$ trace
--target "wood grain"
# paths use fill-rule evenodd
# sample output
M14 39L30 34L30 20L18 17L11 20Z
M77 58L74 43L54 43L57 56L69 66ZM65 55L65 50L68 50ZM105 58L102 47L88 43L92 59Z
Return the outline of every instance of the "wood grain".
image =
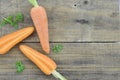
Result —
M99 43L64 43L60 43L58 44L62 44L64 47L63 51L57 54L56 54L51 51L50 57L55 60L55 61L58 65L57 71L58 70L60 72L70 80L92 80L90 79L96 80L98 77L99 75L99 79L98 80L102 79L103 80L109 80L118 79L119 80L120 66L119 62L120 60L120 44L114 43L103 43L105 44ZM8 78L10 78L9 80L15 80L15 79L19 80L23 79L23 80L27 79L31 78L31 80L35 79L48 80L53 78L52 76L47 77L28 59L19 51L18 46L17 46L9 52L8 53L8 54L0 56L0 78L2 78L8 80ZM25 70L22 74L17 74L16 71L15 66L15 62L19 60L22 61L25 65L26 69ZM40 45L37 43L25 43L25 44L30 46L35 49L42 52L41 49ZM59 43L51 43L51 47L57 44ZM8 75L8 77L3 77L6 75ZM84 76L84 77L82 76L83 74ZM33 75L33 79L32 77ZM54 80L56 79L52 79ZM33 45L35 46L32 46ZM19 78L20 77L22 78ZM25 79L24 78L25 76Z
M46 8L47 13L49 21L50 46L52 47L57 44L61 44L65 47L64 48L60 53L56 54L51 51L49 57L51 57L58 65L57 71L58 71L64 75L69 80L120 80L120 42L119 44L120 38L120 22L119 5L118 0L38 0L39 4L44 7ZM44 53L41 48L36 32L33 32L35 33L21 43L16 46L5 55L0 55L0 80L57 80L52 76L46 76L28 59L19 51L19 45L22 44L26 44L38 50L39 51ZM2 19L1 16L5 17L12 14L16 14L17 12L21 12L23 13L25 18L24 23L20 23L19 25L19 29L24 28L24 27L33 25L31 18L29 14L32 7L33 6L27 2L29 1L25 0L0 0L0 20ZM1 37L9 33L16 31L12 26L8 25L4 27L0 28L0 37ZM25 65L26 68L23 73L18 74L17 72L16 74L15 62L18 61L22 61Z
M59 0L52 0L52 2L48 0L39 0L37 1L41 4L40 5L45 7L48 15L49 21L49 25L50 41L53 42L74 42L93 41L99 41L97 42L104 41L102 42L111 41L119 41L120 39L119 35L120 37L120 29L119 27L120 23L118 10L119 10L118 4L118 0L88 0L87 4L83 2L86 0ZM22 28L26 26L33 25L32 21L29 14L31 8L32 8L31 4L29 4L27 0L1 0L0 3L0 13L2 16L6 16L9 14L13 14L17 12L21 12L23 13L25 17L25 21L19 25L19 28ZM3 28L0 29L0 36L2 36L8 33L15 31L15 29L8 25ZM24 41L26 42L39 42L36 32L32 35L33 36ZM83 22L86 21L87 23ZM8 2L10 3L7 3ZM20 4L22 5L19 5Z

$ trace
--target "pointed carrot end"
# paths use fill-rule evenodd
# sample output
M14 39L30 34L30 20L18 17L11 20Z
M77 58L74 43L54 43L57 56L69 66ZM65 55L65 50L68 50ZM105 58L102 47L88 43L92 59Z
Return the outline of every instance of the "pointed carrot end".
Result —
M34 27L28 27L28 30L32 33L34 31Z
M20 45L19 48L20 50L24 49L24 46L26 45Z
M51 53L50 52L50 49L48 48L42 50L47 54Z

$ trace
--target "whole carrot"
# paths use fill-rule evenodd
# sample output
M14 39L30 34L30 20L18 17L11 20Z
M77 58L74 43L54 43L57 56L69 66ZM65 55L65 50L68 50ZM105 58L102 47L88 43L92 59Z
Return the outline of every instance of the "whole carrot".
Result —
M56 71L57 66L55 62L51 59L45 55L44 55L41 53L25 45L20 45L20 49L24 54L26 56L40 68L42 72L43 71L46 75L50 75L51 74L57 78L61 80L68 80L61 75L61 74Z
M15 32L12 33L2 37L1 39L0 37L0 54L5 54L7 52L18 43L20 42L31 34L33 34L31 33L35 30L34 29L33 27L26 27L28 28L24 28Z
M31 9L30 14L32 18L34 24L39 38L42 48L47 54L50 52L49 40L48 25L48 21L46 12L44 7L38 5L37 1L35 0L29 0L29 1L34 7Z

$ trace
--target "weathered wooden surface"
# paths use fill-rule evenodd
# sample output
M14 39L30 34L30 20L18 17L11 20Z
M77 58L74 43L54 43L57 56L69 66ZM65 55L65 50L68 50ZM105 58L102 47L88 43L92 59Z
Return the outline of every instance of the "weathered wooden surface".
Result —
M120 39L120 30L119 25L120 23L118 9L119 11L118 0L88 0L88 2L89 3L85 4L84 3L85 0L51 0L53 1L47 0L38 0L40 4L41 5L45 7L47 11L49 19L49 25L50 41L53 42L71 42L90 41L119 41ZM1 0L0 3L0 15L4 16L18 12L20 12L24 13L25 17L25 21L24 24L20 24L20 28L22 28L25 26L33 25L32 22L32 21L29 15L29 12L32 6L28 2L27 0ZM2 36L15 30L9 26L6 27L2 28L0 31L1 32L0 36ZM34 42L38 42L38 39L36 34L33 34L34 38L29 38L25 41ZM87 23L84 24L81 20L83 19L89 22ZM8 2L10 3L7 3Z
M120 16L118 12L119 9L118 0L38 0L39 4L45 7L48 15L49 21L49 27L50 39L51 47L56 44L63 44L64 48L62 52L56 54L51 51L50 57L55 60L58 65L58 66L57 70L61 73L69 79L67 80L120 80L120 43L119 45L120 37ZM56 80L54 77L45 75L28 59L20 52L17 45L9 52L5 55L0 55L0 80ZM6 16L11 14L15 14L17 12L21 12L25 15L25 19L24 23L19 24L19 29L33 24L29 14L31 8L32 8L31 4L29 4L27 0L0 0L0 16ZM40 46L39 41L37 37L36 32L33 32L35 33L28 38L22 43L20 44L25 44L29 45L38 50L42 52L42 50ZM14 63L19 60L20 60L24 63L26 68L24 72L20 74L16 73L15 65L16 64ZM0 37L1 37L16 30L12 27L8 25L0 29Z
M69 79L67 80L119 80L120 72L120 62L119 64L120 58L120 44L108 43L103 43L105 44L99 43L68 43L62 43L64 47L64 49L61 53L57 54L51 52L51 53L49 56L55 60L58 65L58 69L57 70L63 74ZM15 48L11 50L8 54L0 56L0 78L3 78L3 80L24 80L28 79L32 80L36 79L37 80L50 80L50 78L54 80L56 80L51 76L47 77L30 61L19 51L18 46L15 47ZM17 74L16 71L15 66L15 62L19 60L24 62L26 68L24 72L21 74ZM36 50L41 51L41 49L38 43L28 43L26 44L32 47L34 44L34 47L32 48L38 49ZM56 44L54 43L52 43L51 46L51 47ZM24 44L23 42L22 44ZM6 76L8 77L5 77Z

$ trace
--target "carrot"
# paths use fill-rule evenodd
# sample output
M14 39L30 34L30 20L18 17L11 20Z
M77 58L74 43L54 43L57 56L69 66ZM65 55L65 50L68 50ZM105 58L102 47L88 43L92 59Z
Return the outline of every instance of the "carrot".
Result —
M33 27L26 27L28 28L24 28L15 32L12 33L2 37L1 39L0 37L0 54L5 54L6 53L13 47L18 43L20 42L31 34L33 34L31 33L35 30L34 29Z
M60 79L61 80L68 80L61 75L61 74L56 71L57 66L55 62L51 59L45 55L44 55L41 53L25 45L20 45L20 49L23 53L25 56L26 56L40 68L42 72L43 71L46 75L54 74L52 75L55 76L55 77Z
M29 0L29 1L34 7L31 9L30 14L36 29L40 42L43 50L44 50L48 55L50 51L49 40L48 25L48 21L46 12L44 7L38 5L37 1L35 0Z

